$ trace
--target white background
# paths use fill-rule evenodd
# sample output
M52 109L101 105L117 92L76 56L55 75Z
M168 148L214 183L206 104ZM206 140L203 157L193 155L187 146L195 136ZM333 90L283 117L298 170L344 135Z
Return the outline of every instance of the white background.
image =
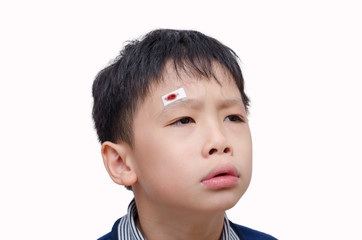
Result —
M228 212L229 218L235 222L267 232L281 239L362 239L360 231L362 219L361 203L362 119L361 107L362 55L362 10L358 0L330 1L313 0L299 1L290 0L218 1L9 1L0 3L0 108L1 112L0 137L0 191L0 239L95 239L109 231L114 221L125 213L132 194L112 182L104 169L96 136L91 118L91 86L95 75L117 55L125 41L136 38L155 28L175 28L199 30L222 41L236 51L241 58L248 94L252 101L250 118L254 145L254 176L249 190L235 207Z

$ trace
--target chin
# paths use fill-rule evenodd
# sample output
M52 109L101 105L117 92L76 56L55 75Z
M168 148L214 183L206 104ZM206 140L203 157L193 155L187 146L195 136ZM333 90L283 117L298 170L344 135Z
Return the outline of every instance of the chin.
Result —
M235 206L240 199L244 193L245 192L240 193L236 193L232 191L222 191L222 190L219 192L213 193L211 197L210 195L207 200L204 201L208 202L205 205L206 211L213 211L217 212L226 211L230 209Z

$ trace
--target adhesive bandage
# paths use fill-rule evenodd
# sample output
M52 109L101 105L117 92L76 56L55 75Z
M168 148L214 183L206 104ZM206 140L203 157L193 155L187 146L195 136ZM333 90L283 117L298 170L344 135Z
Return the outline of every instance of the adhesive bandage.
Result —
M180 88L176 90L163 96L162 95L162 99L164 106L167 106L169 104L179 100L187 97L185 92L183 88Z

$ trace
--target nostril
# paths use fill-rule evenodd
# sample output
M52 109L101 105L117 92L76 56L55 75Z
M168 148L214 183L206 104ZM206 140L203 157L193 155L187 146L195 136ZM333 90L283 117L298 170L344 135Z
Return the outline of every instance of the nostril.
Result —
M231 150L227 147L228 148L225 148L223 152L225 153L229 153L230 151Z
M209 152L209 155L211 155L217 151L214 147L213 150L212 148Z

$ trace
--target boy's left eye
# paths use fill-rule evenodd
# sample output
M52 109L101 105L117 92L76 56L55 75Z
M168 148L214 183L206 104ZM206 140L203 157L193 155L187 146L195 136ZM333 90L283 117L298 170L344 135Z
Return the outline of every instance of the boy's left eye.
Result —
M236 115L229 115L231 116L227 116L225 119L225 121L238 122L244 122L244 121L240 116Z
M195 122L191 117L184 117L172 123L171 125L183 125L192 123L196 123Z

